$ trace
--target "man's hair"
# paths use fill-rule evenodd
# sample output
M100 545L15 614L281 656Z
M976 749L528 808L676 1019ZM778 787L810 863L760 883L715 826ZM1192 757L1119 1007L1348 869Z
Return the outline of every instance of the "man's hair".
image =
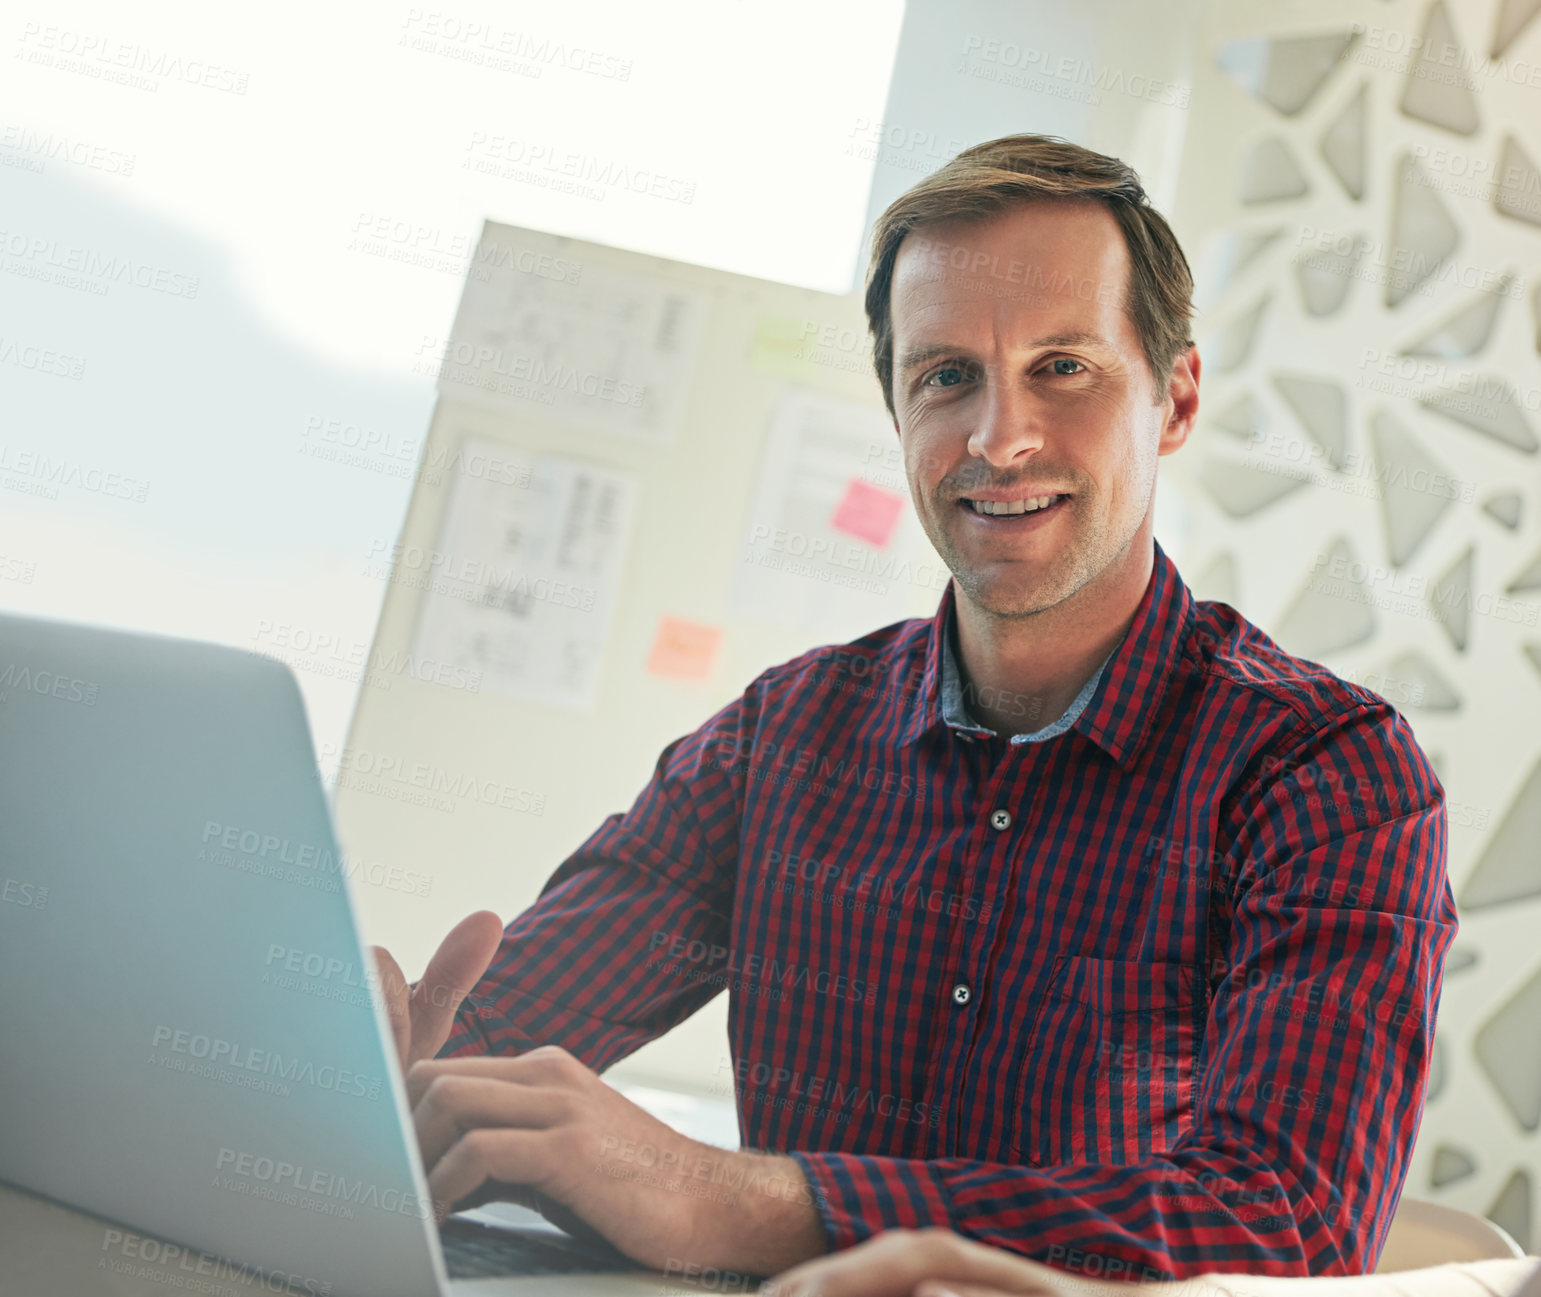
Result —
M948 221L989 218L1022 201L1088 199L1103 203L1118 222L1130 255L1130 273L1124 304L1138 335L1161 399L1178 354L1192 344L1188 334L1193 284L1190 267L1167 221L1152 207L1135 171L1123 162L1052 136L1024 134L999 138L966 149L893 202L875 224L865 303L874 349L874 365L890 415L894 415L894 339L890 300L893 272L900 245L912 230Z

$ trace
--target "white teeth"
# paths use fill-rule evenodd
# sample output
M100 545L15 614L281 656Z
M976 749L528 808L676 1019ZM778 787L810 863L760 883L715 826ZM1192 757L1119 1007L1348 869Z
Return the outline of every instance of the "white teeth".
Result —
M993 502L974 500L968 501L972 508L979 513L997 516L1015 515L1037 510L1045 507L1059 499L1059 495L1047 495L1011 502Z

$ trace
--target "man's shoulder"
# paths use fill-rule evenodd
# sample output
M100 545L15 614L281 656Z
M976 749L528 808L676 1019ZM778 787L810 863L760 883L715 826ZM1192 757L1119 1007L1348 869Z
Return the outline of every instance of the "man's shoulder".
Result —
M1407 878L1437 879L1443 875L1444 790L1435 768L1400 711L1379 694L1320 663L1291 653L1228 604L1195 600L1191 649L1205 675L1201 724L1218 739L1206 751L1225 751L1226 778L1218 793L1225 817L1247 825L1248 853L1262 843L1275 847L1283 840L1317 842L1416 815L1407 840L1423 846L1387 857L1402 862L1383 881L1392 889L1404 887Z
M1230 705L1244 699L1270 729L1304 737L1361 717L1405 732L1408 728L1393 705L1377 692L1342 676L1321 663L1290 652L1232 606L1218 601L1195 600L1193 646L1208 686Z

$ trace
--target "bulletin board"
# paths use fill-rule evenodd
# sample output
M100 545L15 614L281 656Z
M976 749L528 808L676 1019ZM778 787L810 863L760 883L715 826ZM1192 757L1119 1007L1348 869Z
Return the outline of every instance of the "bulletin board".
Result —
M421 879L414 889L364 885L355 894L369 939L388 945L409 970L422 966L447 928L472 909L493 908L506 920L529 905L553 870L608 814L629 808L667 743L696 728L766 668L820 644L846 641L903 618L934 613L948 575L914 517L895 431L874 378L861 299L816 292L491 222L472 256L454 325L445 339L425 337L419 364L436 378L438 398L400 538L372 561L388 588L370 660L393 667L364 680L332 794L344 850L372 864L362 877ZM616 1076L713 1094L727 1071L725 995L615 1069Z

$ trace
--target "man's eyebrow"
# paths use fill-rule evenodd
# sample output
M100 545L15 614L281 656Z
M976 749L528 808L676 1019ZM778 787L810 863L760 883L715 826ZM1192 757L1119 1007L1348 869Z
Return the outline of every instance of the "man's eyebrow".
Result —
M1108 342L1098 334L1084 332L1070 332L1042 336L1028 345L1032 348L1075 347L1088 347L1105 348L1109 346ZM906 372L916 366L942 355L959 354L967 349L950 344L931 344L910 349L901 356L898 366L900 372Z
M1110 345L1105 339L1095 333L1083 332L1068 332L1070 333L1047 335L1036 340L1030 345L1036 348L1059 347L1106 347Z
M899 370L903 372L941 355L957 353L960 349L949 344L933 344L912 349L904 353L899 362Z

